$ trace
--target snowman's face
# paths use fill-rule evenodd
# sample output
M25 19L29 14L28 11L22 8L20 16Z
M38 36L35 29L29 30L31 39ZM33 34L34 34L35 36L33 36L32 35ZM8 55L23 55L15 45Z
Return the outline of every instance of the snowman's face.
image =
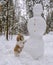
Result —
M41 4L35 4L33 8L33 12L34 16L39 15L41 15L43 11L42 6Z

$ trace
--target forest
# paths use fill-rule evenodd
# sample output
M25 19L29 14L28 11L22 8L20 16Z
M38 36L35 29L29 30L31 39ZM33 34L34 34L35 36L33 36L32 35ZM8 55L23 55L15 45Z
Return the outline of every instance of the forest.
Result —
M53 31L53 0L0 0L0 37L1 35L5 35L5 36L8 41L8 36L10 35L11 36L19 34L17 33L19 32L23 34L24 35L28 35L29 34L27 28L28 19L33 17L33 8L34 4L39 3L41 3L43 8L43 12L41 16L45 19L47 26L45 33L45 34L51 32L49 31Z

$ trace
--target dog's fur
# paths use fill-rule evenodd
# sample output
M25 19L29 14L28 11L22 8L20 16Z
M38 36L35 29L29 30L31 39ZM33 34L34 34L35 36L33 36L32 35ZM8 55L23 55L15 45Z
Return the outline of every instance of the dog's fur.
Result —
M18 34L17 37L16 41L17 39L17 43L14 49L14 52L16 56L19 56L24 46L24 37L20 34Z

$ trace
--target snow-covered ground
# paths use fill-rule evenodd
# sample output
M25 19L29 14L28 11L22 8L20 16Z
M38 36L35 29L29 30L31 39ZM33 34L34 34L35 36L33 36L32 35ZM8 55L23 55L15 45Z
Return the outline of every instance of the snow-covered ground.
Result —
M45 49L44 53L44 57L39 59L40 60L36 60L32 58L32 56L24 51L23 50L21 54L20 57L15 57L13 50L14 47L16 43L16 36L14 36L12 40L7 41L4 36L0 36L0 65L53 65L53 33L49 33L51 34L47 34L44 36L43 37L45 45L44 49ZM28 39L28 37L24 37L27 39Z

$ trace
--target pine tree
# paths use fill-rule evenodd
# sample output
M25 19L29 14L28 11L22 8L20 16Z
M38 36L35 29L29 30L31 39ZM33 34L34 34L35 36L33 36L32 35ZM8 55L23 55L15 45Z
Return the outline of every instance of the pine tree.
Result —
M8 35L11 34L12 34L12 32L13 30L11 28L11 31L9 31L11 27L12 28L13 27L14 23L14 11L13 0L2 0L2 32L5 32L7 41L8 39ZM11 33L10 33L10 32L11 32Z
M53 31L53 12L52 10L51 17L51 21L50 28L51 26L51 31Z
M53 31L53 10L50 17L50 14L48 14L46 22L47 25L45 34L51 32L49 31Z
M2 4L0 2L0 36L2 33Z

